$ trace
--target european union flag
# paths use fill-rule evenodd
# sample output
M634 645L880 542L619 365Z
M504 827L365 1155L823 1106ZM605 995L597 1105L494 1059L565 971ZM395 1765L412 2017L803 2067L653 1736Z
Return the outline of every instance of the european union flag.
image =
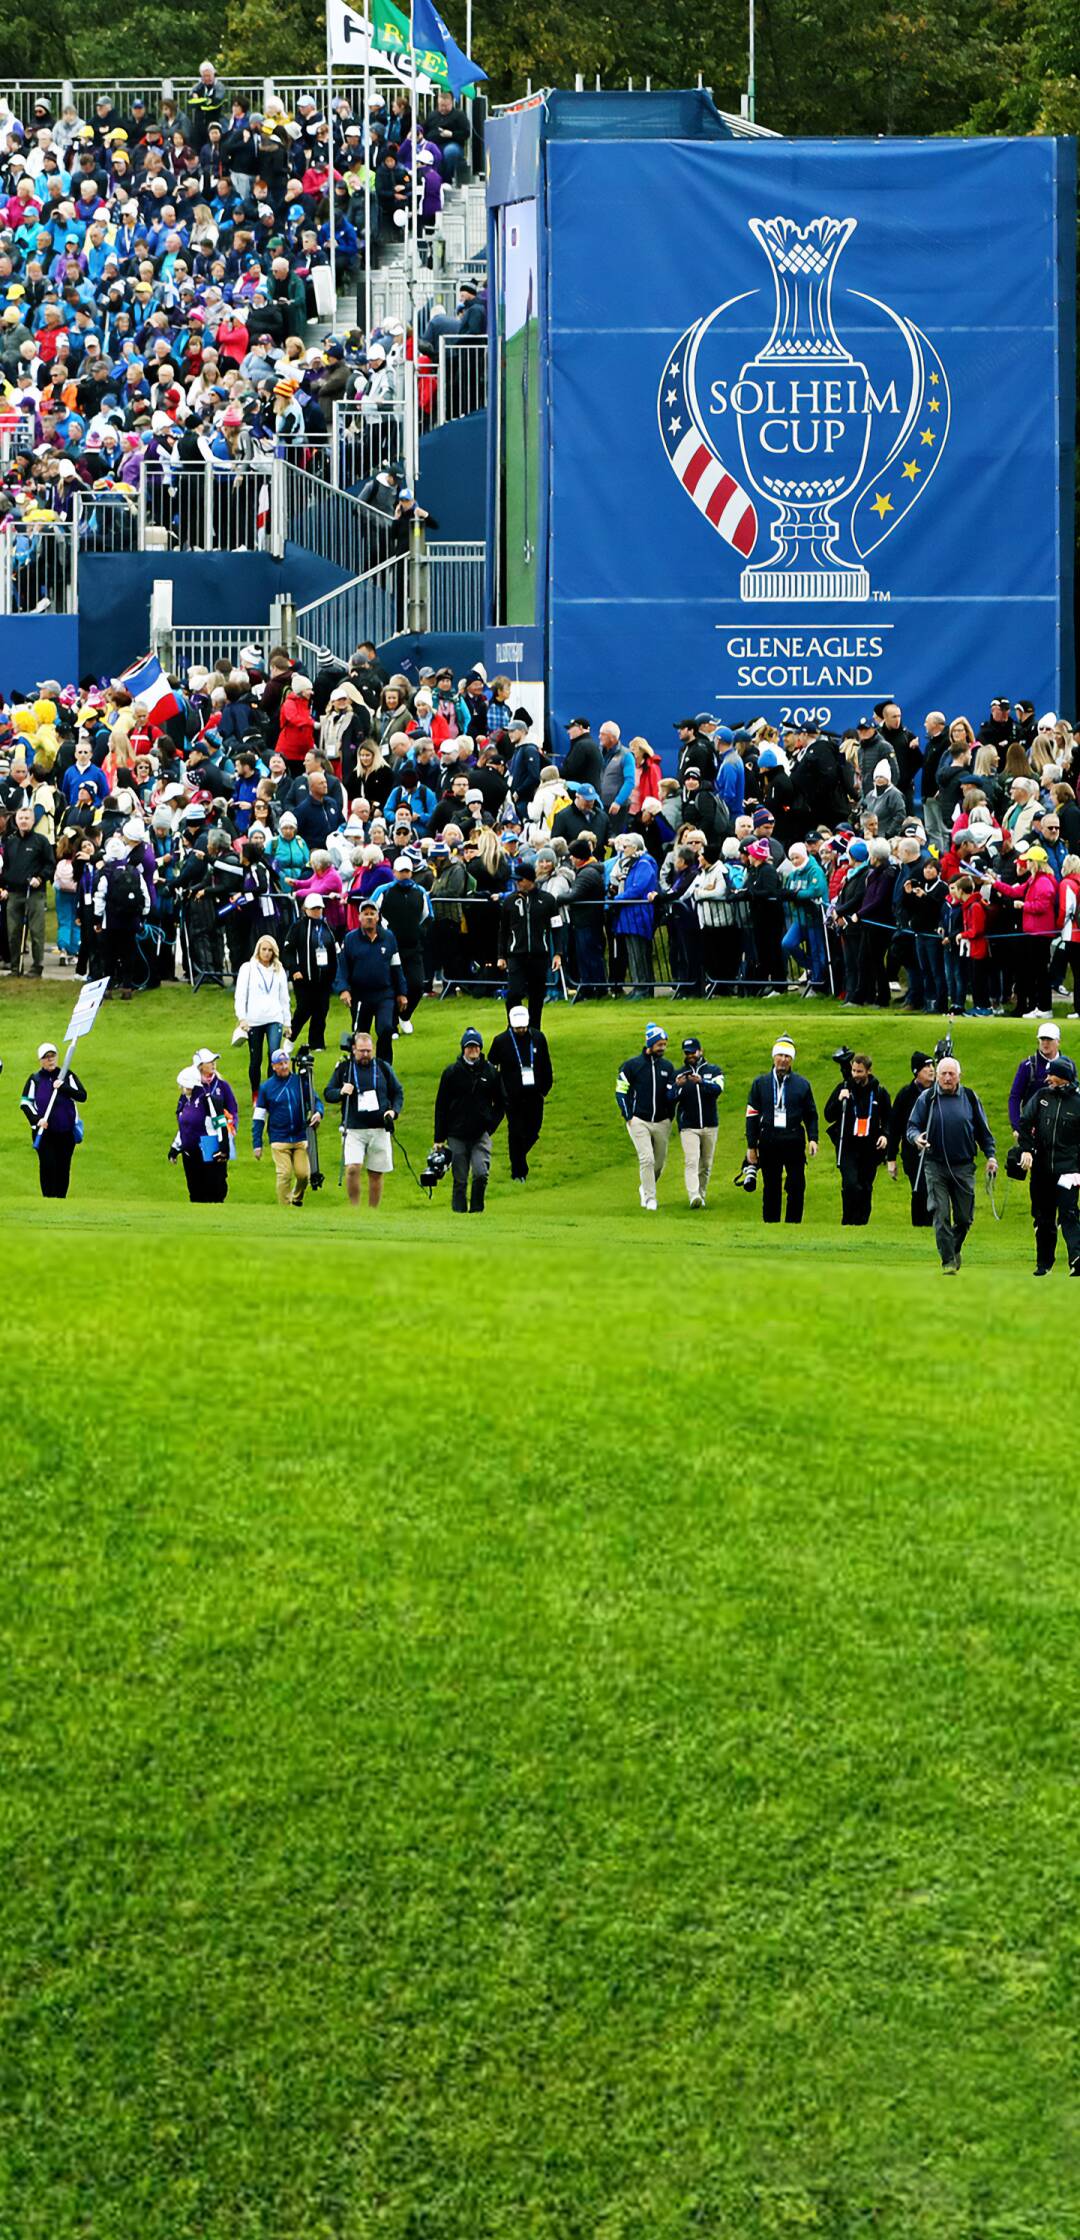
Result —
M449 84L455 95L473 82L486 79L486 74L462 52L454 40L442 16L431 0L413 0L412 17L412 44L418 51L428 47L445 55Z

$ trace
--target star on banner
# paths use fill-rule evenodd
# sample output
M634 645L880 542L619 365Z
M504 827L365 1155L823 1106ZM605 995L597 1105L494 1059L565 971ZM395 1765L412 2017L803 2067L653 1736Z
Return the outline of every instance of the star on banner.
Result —
M940 400L936 399L929 400L928 408L931 413L937 413L941 410Z
M933 386L938 386L940 378L937 372L933 372L930 376L930 384Z
M673 416L669 423L669 431L672 436L676 435L680 431L682 424L681 418Z
M673 387L665 393L665 403L670 406L675 405L677 393Z
M894 510L890 495L878 493L870 508L877 513L880 519L884 520L886 514Z
M932 445L936 441L934 431L927 429L920 432L920 440L923 445Z
M902 472L904 477L914 482L921 471L916 461L912 461L903 463Z

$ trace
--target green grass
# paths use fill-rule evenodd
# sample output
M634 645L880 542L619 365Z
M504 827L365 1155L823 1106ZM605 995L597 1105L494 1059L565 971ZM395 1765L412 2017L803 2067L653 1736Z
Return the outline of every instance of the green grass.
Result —
M14 1106L36 1041L64 1026L70 991L6 989L0 1007L0 1170L8 1299L0 1557L0 2235L39 2240L1075 2240L1080 2218L1075 2084L1078 1659L1069 1286L1031 1283L1030 1225L1018 1190L998 1228L981 1201L961 1280L948 1284L886 1179L867 1235L840 1231L836 1173L818 1161L803 1232L763 1232L759 1205L732 1189L747 1082L783 1024L822 1093L841 1020L820 1008L656 1006L675 1038L694 1024L729 1070L717 1183L705 1215L689 1213L675 1165L646 1217L611 1084L651 1008L549 1014L558 1084L527 1190L497 1174L483 1222L452 1220L446 1184L430 1206L400 1171L376 1220L349 1211L334 1181L299 1215L277 1211L270 1168L240 1163L227 1207L191 1208L166 1158L178 1070L201 1040L227 1049L228 999L179 993L107 1010L82 1055L91 1095L70 1201L44 1206ZM434 1077L467 1019L491 1008L427 1005L400 1057L413 1162L429 1144ZM996 1125L1029 1029L980 1021L956 1035ZM933 1022L865 1019L856 1031L893 1087Z

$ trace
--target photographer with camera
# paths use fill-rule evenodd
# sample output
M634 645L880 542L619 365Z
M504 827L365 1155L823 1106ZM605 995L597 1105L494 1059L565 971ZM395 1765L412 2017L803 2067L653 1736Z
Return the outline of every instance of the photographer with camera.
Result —
M675 1078L677 1091L675 1117L681 1140L686 1188L691 1209L704 1209L717 1140L720 1098L724 1089L724 1075L720 1068L704 1059L701 1041L695 1036L683 1040L683 1062Z
M369 1210L375 1210L381 1202L384 1175L393 1171L392 1134L404 1102L404 1088L393 1070L377 1058L370 1031L358 1030L325 1086L325 1101L340 1105L345 1185L349 1203L358 1208L361 1202L361 1174L367 1170Z
M834 1061L841 1067L842 1080L832 1091L825 1107L826 1129L836 1149L842 1200L842 1226L864 1226L869 1224L876 1170L887 1154L891 1099L874 1074L870 1056L843 1048L833 1053Z
M790 1037L780 1036L772 1047L772 1071L755 1077L751 1085L746 1110L747 1164L760 1168L762 1179L762 1217L765 1224L779 1224L785 1191L787 1224L801 1224L804 1206L807 1156L816 1157L818 1149L818 1113L809 1080L793 1071L796 1048Z
M1053 1055L1047 1065L1043 1085L1026 1101L1020 1118L1018 1164L1021 1172L1030 1177L1030 1198L1036 1250L1035 1276L1050 1274L1056 1258L1057 1231L1060 1226L1068 1257L1068 1274L1080 1278L1080 1091L1075 1064L1067 1057ZM1010 1152L1007 1163L1011 1173L1016 1152Z
M271 1076L261 1085L253 1111L253 1155L258 1161L262 1156L264 1133L268 1133L276 1174L276 1194L279 1205L300 1207L313 1177L308 1146L308 1129L317 1129L323 1113L322 1103L312 1089L310 1099L286 1049L281 1047L271 1055Z
M899 1159L911 1189L911 1222L914 1227L932 1226L932 1218L926 1193L922 1157L908 1141L906 1131L912 1110L922 1092L932 1087L934 1080L934 1061L928 1053L917 1050L912 1052L910 1060L911 1078L900 1090L891 1107L887 1158L890 1176L895 1181Z
M460 1056L443 1071L437 1091L434 1120L435 1148L445 1147L450 1153L453 1177L452 1210L456 1213L480 1213L484 1210L487 1184L490 1172L492 1137L504 1114L504 1095L498 1071L483 1055L483 1038L476 1028L467 1028L461 1037Z
M927 1194L943 1273L959 1273L963 1245L974 1220L975 1194L974 1180L976 1147L983 1149L988 1175L997 1175L996 1145L981 1102L974 1092L961 1088L961 1067L951 1054L941 1056L936 1066L934 1086L922 1092L913 1106L905 1138L923 1157Z

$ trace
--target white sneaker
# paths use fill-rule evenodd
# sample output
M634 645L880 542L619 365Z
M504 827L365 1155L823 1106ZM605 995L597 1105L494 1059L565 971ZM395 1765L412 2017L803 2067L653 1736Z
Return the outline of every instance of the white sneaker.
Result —
M645 1210L655 1212L658 1210L657 1201L655 1198L643 1197L642 1203Z
M705 1197L699 1192L691 1196L689 1202L692 1209L700 1209L704 1207L705 1203Z
M413 1035L414 1029L412 1020L402 1018L399 1023L401 1034L409 1036Z
M1034 1009L1023 1015L1025 1020L1036 1020L1041 1019L1044 1015L1043 1011L1039 1009Z

